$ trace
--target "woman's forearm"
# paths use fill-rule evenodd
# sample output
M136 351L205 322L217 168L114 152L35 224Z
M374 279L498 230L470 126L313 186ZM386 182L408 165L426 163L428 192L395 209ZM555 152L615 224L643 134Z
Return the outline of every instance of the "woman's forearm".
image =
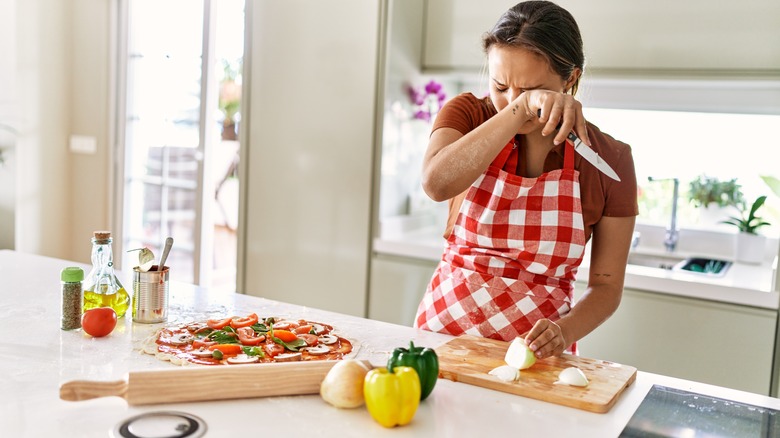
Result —
M532 118L526 112L507 107L472 131L462 136L454 130L437 130L432 135L430 144L424 160L422 176L422 184L426 193L437 202L449 199L465 191L486 169L507 143L516 134L519 127Z

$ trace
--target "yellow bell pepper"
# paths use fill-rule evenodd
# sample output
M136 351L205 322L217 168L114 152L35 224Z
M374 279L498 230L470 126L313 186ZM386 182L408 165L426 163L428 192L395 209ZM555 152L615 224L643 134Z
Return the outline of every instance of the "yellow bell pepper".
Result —
M366 405L369 412L376 421L385 427L403 426L411 422L419 405L421 391L420 380L414 368L406 366L399 366L391 373L385 368L375 368L367 373L364 383L364 396Z

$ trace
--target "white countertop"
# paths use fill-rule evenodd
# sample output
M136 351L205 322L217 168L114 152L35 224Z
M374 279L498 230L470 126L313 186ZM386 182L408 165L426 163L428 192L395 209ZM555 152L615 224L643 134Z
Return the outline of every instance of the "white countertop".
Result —
M680 296L769 309L778 309L780 302L780 293L774 289L774 270L771 259L760 265L734 263L723 277L713 277L682 271L674 271L629 264L626 270L625 288L635 289ZM445 243L440 227L425 227L395 234L390 237L376 238L373 242L374 253L413 258L436 262L440 261ZM577 274L578 281L586 281L589 270L589 249L586 249L586 254ZM675 254L682 258L699 255L701 253L681 251Z
M122 319L113 333L105 338L92 338L79 331L60 331L59 273L62 267L79 264L0 249L0 275L4 280L0 305L0 330L4 335L0 347L0 385L5 395L0 402L0 423L4 436L25 437L105 437L120 422L139 413L166 410L180 411L196 415L206 422L210 436L227 436L231 433L246 433L249 425L258 425L266 436L291 436L291 430L302 429L301 435L350 437L414 436L435 437L481 436L487 431L496 435L509 435L522 430L524 436L570 437L618 437L653 383L780 410L779 399L641 372L608 414L596 414L441 379L430 397L422 403L412 423L402 428L386 429L375 423L364 408L342 410L331 407L316 395L263 398L229 401L158 405L135 407L116 397L77 402L61 401L58 397L59 384L72 380L118 380L131 370L175 367L138 352L139 343L160 325L136 324L127 316ZM358 350L356 357L382 367L392 350L413 339L417 345L436 347L452 337L390 324L242 295L218 293L190 285L172 282L170 313L173 320L253 312L263 315L297 316L333 322L345 337L355 340Z

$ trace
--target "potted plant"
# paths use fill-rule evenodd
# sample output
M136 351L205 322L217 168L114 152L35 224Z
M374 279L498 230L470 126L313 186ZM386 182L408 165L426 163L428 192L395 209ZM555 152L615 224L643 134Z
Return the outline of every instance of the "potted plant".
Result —
M223 76L220 85L218 105L223 115L222 130L222 140L237 140L237 125L240 111L241 89L241 83L240 79L242 66L240 61L233 63L223 59Z
M739 204L740 216L732 216L727 220L721 222L723 223L736 226L739 230L736 243L736 260L741 262L757 264L763 260L766 237L757 233L759 228L770 224L757 215L757 212L766 200L767 196L759 196L748 209L747 205L744 201Z
M689 201L696 207L700 209L700 215L702 223L715 224L724 216L728 216L727 209L732 208L738 208L740 203L744 201L741 187L737 182L736 178L724 181L714 177L710 177L702 175L690 182L688 194Z

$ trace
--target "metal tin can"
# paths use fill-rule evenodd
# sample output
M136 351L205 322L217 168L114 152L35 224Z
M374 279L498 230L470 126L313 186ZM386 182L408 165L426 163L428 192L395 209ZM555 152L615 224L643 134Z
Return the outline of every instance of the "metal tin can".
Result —
M133 302L132 317L134 322L145 323L159 323L167 320L169 280L169 267L165 266L162 271L157 271L157 266L153 266L149 271L143 272L136 266L133 271Z

